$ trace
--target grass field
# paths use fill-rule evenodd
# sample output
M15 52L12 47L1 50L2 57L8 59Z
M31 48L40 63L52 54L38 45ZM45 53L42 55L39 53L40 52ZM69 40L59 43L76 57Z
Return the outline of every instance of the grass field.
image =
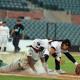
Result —
M0 76L0 80L60 80L58 79L51 79L39 78L27 77L14 76Z
M66 72L70 74L74 74L75 70L75 65L71 62L63 55L62 56L62 61L65 62L61 65L61 69L65 70ZM34 78L26 77L22 77L18 76L20 77L16 76L17 77L13 76L0 76L0 80L55 80L57 79L53 79L39 78ZM54 58L50 57L48 61L49 68L53 69L54 71ZM79 53L72 53L72 54L79 63L80 61L80 57ZM57 80L59 80L58 78Z

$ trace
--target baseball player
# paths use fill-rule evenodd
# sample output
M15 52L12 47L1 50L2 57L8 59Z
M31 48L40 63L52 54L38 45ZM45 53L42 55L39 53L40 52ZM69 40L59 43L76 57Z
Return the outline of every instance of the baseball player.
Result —
M6 22L0 22L0 50L2 51L6 51L7 44L9 36L9 29L6 25Z
M7 66L0 67L0 72L7 72L16 71L17 69L21 70L19 69L24 70L29 70L29 68L35 73L46 73L46 71L43 65L40 66L43 66L41 67L35 66L36 63L38 63L37 65L41 65L40 64L40 63L37 62L40 62L41 59L41 63L42 64L43 61L44 63L43 55L44 49L39 40L35 39L32 44L31 46L27 46L27 52L25 53L27 53L25 57L22 59L17 60L17 61L10 64L11 65L5 65Z
M22 39L23 30L24 32L24 27L21 22L21 20L17 20L17 22L12 31L11 34L13 38L13 40L14 52L19 52L20 51L19 44L21 37Z
M55 72L62 73L66 73L62 70L61 70L60 66L61 54L62 53L64 53L67 58L76 65L78 65L78 63L70 53L69 50L71 46L71 42L67 39L63 40L62 42L58 41L55 41L51 42L50 54L54 57L55 57Z
M33 63L40 60L41 60L42 66L44 67L45 71L43 69L42 73L44 71L45 72L46 71L47 72L45 65L44 53L43 55L44 51L44 47L42 43L41 39L36 39L33 41L33 45L31 46L30 47L29 51L30 53L28 57L30 58L30 62L32 62ZM37 53L37 55L35 52L31 52L33 48L34 49L35 49ZM32 65L31 63L31 65L33 68L34 71L36 71L35 67L33 66ZM33 56L33 59L31 59L31 56ZM36 45L37 43L37 47ZM39 53L38 54L38 52L39 52ZM31 55L31 53L32 53L32 54ZM40 69L40 71L41 71L41 70ZM34 61L34 62L33 62L33 61Z

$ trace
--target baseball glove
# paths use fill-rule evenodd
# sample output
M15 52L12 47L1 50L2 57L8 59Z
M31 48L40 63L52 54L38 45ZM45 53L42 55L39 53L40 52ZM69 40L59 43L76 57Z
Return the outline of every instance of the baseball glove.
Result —
M80 75L80 65L79 63L76 67L75 71L76 75Z

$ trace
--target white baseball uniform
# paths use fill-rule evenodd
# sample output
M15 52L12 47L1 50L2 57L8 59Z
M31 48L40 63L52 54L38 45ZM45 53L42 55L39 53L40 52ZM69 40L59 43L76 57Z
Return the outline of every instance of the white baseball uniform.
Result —
M7 47L7 44L9 36L9 28L6 26L0 26L0 46L2 49L3 51L3 47Z
M57 57L61 57L61 53L68 52L68 50L62 50L61 47L62 42L60 41L54 41L52 42L51 43L51 47L54 47L56 50L55 54L56 52L57 56Z
M40 52L36 53L38 52L35 52L33 48L28 48L28 49L27 53L28 52L27 56L31 56L33 59L35 63L35 65L34 65L37 72L38 73L46 73L45 69L44 68L40 59L41 58L43 58L44 53L43 55L44 51Z
M44 49L45 47L44 54L50 55L49 54L49 46L50 48L48 41L49 43L48 39L41 39Z
M51 43L51 47L53 47L57 50L56 51L55 53L57 54L57 57L61 57L61 43L63 43L58 41L54 41L52 42Z

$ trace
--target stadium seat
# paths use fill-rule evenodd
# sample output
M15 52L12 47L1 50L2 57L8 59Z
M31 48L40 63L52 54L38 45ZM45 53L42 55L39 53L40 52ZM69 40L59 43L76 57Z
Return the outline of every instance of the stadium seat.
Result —
M80 14L80 0L36 0L38 2L35 4L40 5L40 2L41 4L44 4L39 7L42 7L47 9L52 9L52 10L65 10L65 11L71 11L72 14ZM54 6L58 7L56 9L54 9ZM31 0L32 1L32 0ZM34 1L34 0L33 1Z
M29 10L27 6L27 1L25 0L0 0L0 9L3 9L7 10L5 9L12 10L18 10L25 11Z

